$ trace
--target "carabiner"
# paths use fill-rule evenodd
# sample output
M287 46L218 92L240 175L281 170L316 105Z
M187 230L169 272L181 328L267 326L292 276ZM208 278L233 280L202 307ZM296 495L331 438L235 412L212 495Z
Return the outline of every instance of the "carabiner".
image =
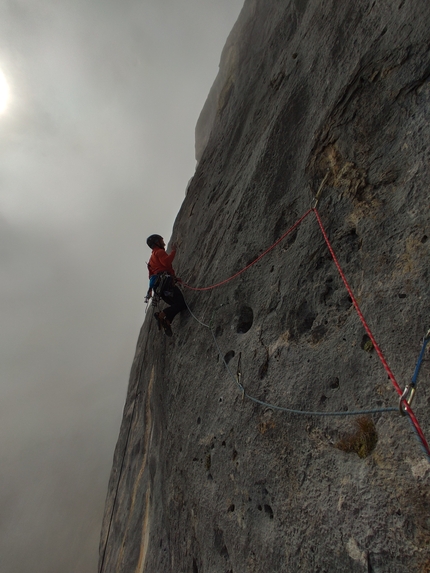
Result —
M410 407L412 404L412 402L414 398L416 390L415 386L408 384L405 388L402 395L401 396L399 402L399 410L401 415L404 416L406 415L407 411L404 406L405 401Z

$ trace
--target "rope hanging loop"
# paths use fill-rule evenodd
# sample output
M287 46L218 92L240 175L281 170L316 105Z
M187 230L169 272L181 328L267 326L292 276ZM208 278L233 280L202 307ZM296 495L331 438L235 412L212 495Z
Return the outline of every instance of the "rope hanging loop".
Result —
M411 383L403 391L396 380L363 315L355 297L336 256L316 207L329 173L328 169L326 174L318 190L315 200L315 206L302 215L280 238L250 263L232 276L222 281L207 287L193 287L182 282L183 286L195 291L207 291L221 286L237 277L259 261L276 246L290 233L297 228L312 211L316 218L326 244L341 278L350 297L357 313L389 378L400 398L400 410L402 414L406 414L429 462L430 462L430 448L416 417L410 405L414 396L416 383L427 343L430 341L430 328L427 332ZM247 394L241 380L242 376L240 365L241 355L239 357L236 375L232 372L224 357L211 324L205 324L194 315L187 304L188 309L192 317L200 324L209 330L224 366L232 379L242 392L242 398L246 398L260 405L288 413L311 416L345 416L370 414L384 412L395 412L399 410L395 407L373 409L371 410L328 412L305 411L282 407L265 402Z

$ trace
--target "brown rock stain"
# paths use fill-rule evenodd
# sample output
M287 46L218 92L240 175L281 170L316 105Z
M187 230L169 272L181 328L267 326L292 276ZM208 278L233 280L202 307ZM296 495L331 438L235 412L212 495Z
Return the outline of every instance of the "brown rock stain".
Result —
M356 428L355 432L345 436L336 443L334 447L346 452L355 452L361 459L369 456L376 446L378 439L378 437L375 425L372 419L368 416L362 416L354 421Z
M340 189L345 193L353 198L357 198L366 185L366 175L363 170L357 167L355 163L344 158L335 144L330 144L314 159L322 178L324 173L328 173L328 177L326 181L326 185L333 188Z
M420 271L420 259L422 243L418 239L411 237L407 237L405 245L405 252L401 255L396 263L396 269L402 274L408 274L415 273Z

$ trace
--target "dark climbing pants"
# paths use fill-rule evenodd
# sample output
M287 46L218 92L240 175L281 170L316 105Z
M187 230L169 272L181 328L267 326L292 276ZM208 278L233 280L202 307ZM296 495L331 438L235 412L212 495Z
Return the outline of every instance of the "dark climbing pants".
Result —
M161 298L170 306L163 310L164 313L168 321L171 323L176 315L183 310L187 308L183 295L181 291L176 285L167 289L164 289L161 294Z

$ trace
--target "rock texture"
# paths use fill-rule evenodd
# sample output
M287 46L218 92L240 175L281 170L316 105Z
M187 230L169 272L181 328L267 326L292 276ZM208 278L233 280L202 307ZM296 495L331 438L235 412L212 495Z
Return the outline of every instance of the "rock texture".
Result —
M100 545L100 569L105 573L198 573L325 572L422 573L430 571L430 465L418 445L407 419L391 412L358 419L290 415L243 398L234 379L238 371L247 393L267 403L303 410L338 411L397 406L397 395L359 320L322 237L312 212L295 231L245 273L219 288L202 292L184 291L195 317L212 327L215 336L186 312L174 322L172 339L159 334L150 312L141 330L110 481ZM318 209L332 244L373 333L401 387L410 381L430 319L429 278L430 5L427 0L323 0L247 0L224 50L219 74L197 127L198 166L175 224L172 239L180 246L175 264L179 276L192 286L207 286L229 277L257 257L308 210L324 177L325 182ZM425 433L430 436L430 368L426 352L414 408Z

